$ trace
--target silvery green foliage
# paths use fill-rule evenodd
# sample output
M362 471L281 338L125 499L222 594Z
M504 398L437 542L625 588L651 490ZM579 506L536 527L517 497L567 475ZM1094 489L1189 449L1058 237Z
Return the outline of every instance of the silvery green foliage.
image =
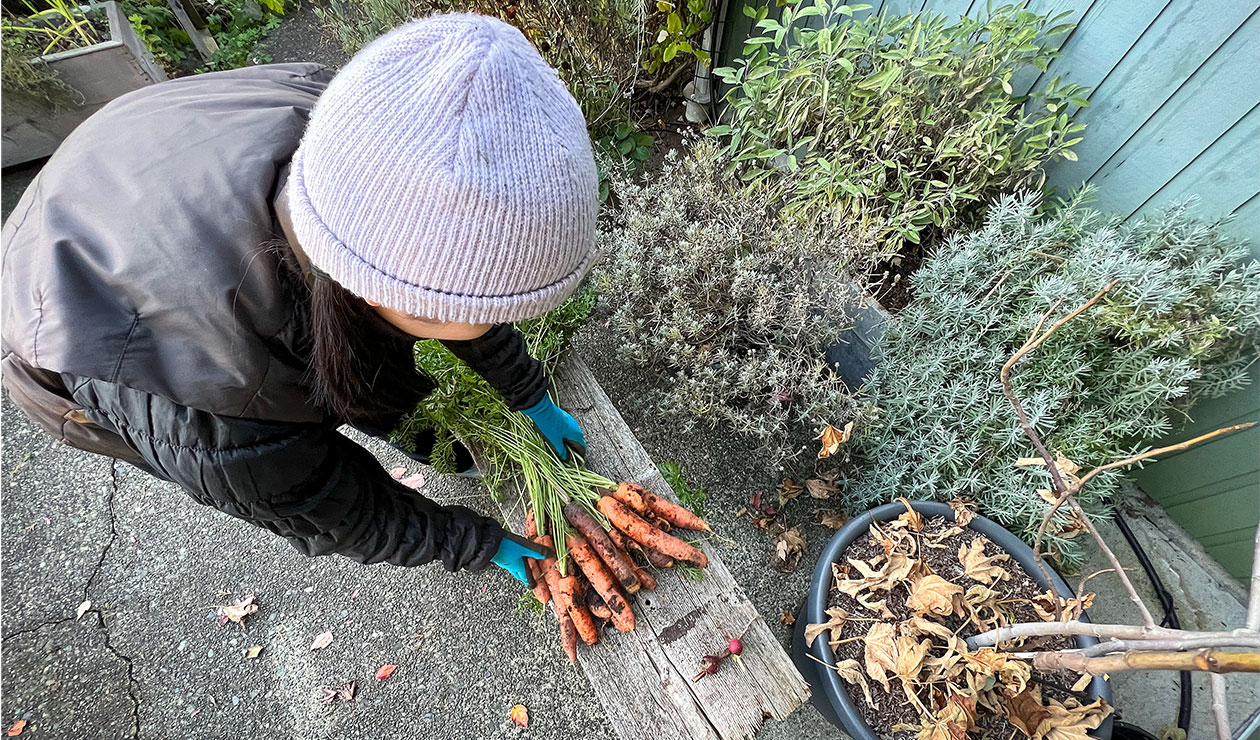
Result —
M843 490L857 509L901 497L934 499L974 497L985 514L1025 534L1034 532L1046 506L1036 489L1052 487L1045 469L1015 467L1016 458L1036 455L1000 388L999 368L1028 338L1039 318L1058 300L1046 326L1078 307L1114 278L1120 282L1099 305L1071 321L1012 370L1013 386L1048 447L1087 469L1145 449L1177 428L1196 399L1224 394L1243 385L1260 335L1260 269L1242 246L1179 207L1127 226L1080 207L1080 199L1053 215L1039 218L1037 198L1008 196L993 207L980 231L950 239L913 277L916 299L892 326L877 351L878 367L869 385L874 416L855 438L853 452L860 463ZM1094 478L1079 498L1088 511L1101 512L1120 479L1118 474ZM1071 541L1056 536L1049 545L1069 562L1080 554Z
M852 417L854 405L842 382L825 367L822 348L838 339L844 324L844 285L836 270L822 267L820 238L795 225L780 222L766 200L730 189L720 175L713 145L702 141L683 162L671 151L662 174L648 184L618 183L616 208L600 236L605 263L600 273L603 300L612 305L612 324L622 338L621 357L660 372L662 379L655 400L662 411L677 414L688 425L720 426L759 438L778 461L788 456L787 429L801 421L816 429L827 423L839 424Z

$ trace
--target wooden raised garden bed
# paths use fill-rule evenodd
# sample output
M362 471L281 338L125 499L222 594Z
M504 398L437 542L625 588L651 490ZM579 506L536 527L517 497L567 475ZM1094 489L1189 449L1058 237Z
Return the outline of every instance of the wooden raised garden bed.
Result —
M5 99L2 118L3 132L2 158L4 167L20 164L50 155L70 132L90 115L118 96L166 79L166 75L151 55L115 2L107 0L96 6L105 11L109 27L109 39L93 45L45 55L35 60L46 64L81 101L72 106L56 108L31 102Z

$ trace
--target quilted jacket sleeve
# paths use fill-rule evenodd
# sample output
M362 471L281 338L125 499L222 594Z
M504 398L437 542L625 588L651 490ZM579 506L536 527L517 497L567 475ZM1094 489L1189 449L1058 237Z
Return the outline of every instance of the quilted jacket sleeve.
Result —
M490 563L503 533L501 525L462 506L440 506L393 480L369 452L325 424L274 423L220 416L182 406L161 397L106 382L63 377L88 419L122 436L156 473L177 483L199 501L284 537L302 553L311 556L339 553L364 563L386 562L411 567L440 559L448 570L480 570Z
M530 356L525 338L512 324L497 324L480 337L472 340L446 340L441 343L483 378L503 396L510 409L517 411L534 406L548 393L548 382L541 362Z

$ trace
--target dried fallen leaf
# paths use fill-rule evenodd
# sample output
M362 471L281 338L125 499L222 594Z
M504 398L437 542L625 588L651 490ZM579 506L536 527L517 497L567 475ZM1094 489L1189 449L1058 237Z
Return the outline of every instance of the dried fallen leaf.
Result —
M11 726L7 732L7 736L11 737L20 735L27 725L28 721L24 719L19 719Z
M898 626L898 633L904 635L928 635L938 637L947 641L955 637L954 632L944 625L920 616L916 616L902 622Z
M896 653L895 674L908 686L916 681L923 667L923 661L931 644L930 640L917 641L914 637L903 636L896 639Z
M354 700L357 688L357 680L352 680L340 688L322 688L323 696L318 702L322 704L330 704L336 701L348 702Z
M781 613L780 621L783 626L791 626L795 624L796 618L792 612L788 610L783 610Z
M785 478L780 484L778 490L780 507L784 505L789 501L795 499L800 496L804 489L790 478Z
M840 491L834 482L818 479L807 479L805 486L810 496L815 499L828 499Z
M399 482L403 485L414 490L417 490L423 487L425 483L425 479L422 473L418 472L400 479Z
M325 631L314 638L314 639L310 647L311 650L318 650L326 647L331 644L334 638L332 631Z
M1045 740L1089 740L1089 730L1096 729L1111 712L1111 707L1104 705L1100 698L1088 705L1082 705L1074 699L1069 699L1063 704L1052 698L1047 706L1051 716L1044 720L1038 729L1043 732Z
M384 680L389 678L393 674L397 667L395 664L385 664L376 672L375 676L377 680Z
M263 645L256 645L248 648L245 654L245 659L256 659L263 650Z
M897 521L903 523L911 530L917 532L922 531L924 524L924 520L921 514L912 507L908 499L900 497L896 500L901 503L906 507L907 511L898 517Z
M966 574L973 579L985 584L991 584L1009 579L1010 575L1008 570L996 564L1009 560L1009 556L1000 552L989 557L984 554L985 546L991 544L986 538L979 537L971 542L970 546L961 545L958 552L958 556Z
M238 603L218 607L219 615L218 624L226 624L230 621L244 628L247 617L257 612L258 608L254 594L248 594Z
M840 446L851 439L854 422L850 421L845 426L842 432L829 424L825 426L819 436L814 438L823 442L818 454L818 458L827 458L837 453Z
M528 711L524 705L516 704L510 711L510 718L514 723L523 728L527 728L529 723Z
M919 615L930 614L941 616L947 616L955 612L953 597L963 593L962 588L935 574L929 574L913 582L906 604Z
M948 504L953 511L955 516L955 522L958 526L963 527L967 526L975 516L974 512L969 503L958 499L949 501Z
M1093 681L1094 676L1087 673L1082 675L1072 686L1070 691L1075 692L1079 692L1084 691L1087 686Z
M829 509L821 512L820 524L835 530L841 529L849 520L848 516L836 510Z
M406 474L406 468L402 467L396 467L389 471L392 478L396 480L401 480Z
M872 708L877 708L877 706L871 697L867 680L857 660L853 659L847 659L837 663L835 669L842 679L851 684L858 684L862 689L867 705Z
M1170 725L1163 725L1156 729L1155 734L1158 740L1187 740L1187 732L1178 727Z
M807 546L807 541L799 526L780 533L776 539L772 561L772 567L781 572L788 573L795 571Z
M822 623L806 624L804 635L808 646L811 647L816 638L824 632L830 631L832 640L840 639L843 627L849 615L847 611L838 607L826 609L826 614L831 618L826 622Z
M91 600L85 600L76 608L76 620L80 619L91 607Z
M940 709L919 734L919 740L966 740L968 732L976 721L976 697L953 692L944 707Z
M888 672L896 673L897 649L894 637L894 625L887 623L880 622L872 625L864 639L864 658L866 671L870 678L879 682L888 691L890 689Z

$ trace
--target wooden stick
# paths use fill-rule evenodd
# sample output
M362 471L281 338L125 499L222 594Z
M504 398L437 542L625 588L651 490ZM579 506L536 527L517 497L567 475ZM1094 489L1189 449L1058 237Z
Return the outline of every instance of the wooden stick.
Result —
M1170 651L1133 651L1098 657L1086 657L1076 653L1052 652L1039 653L1033 659L1033 666L1039 670L1048 671L1063 669L1094 675L1111 674L1124 671L1145 670L1205 671L1215 674L1237 672L1260 673L1260 652L1237 653L1221 652L1210 648L1194 652Z
M1132 639L1136 640L1159 639L1188 639L1206 637L1239 638L1255 638L1257 633L1246 630L1199 632L1157 627L1093 623L1074 620L1061 622L1042 622L1022 623L995 629L967 639L968 646L973 650L980 647L992 647L999 643L1027 637L1055 635L1078 636L1091 636L1102 639Z
M1231 636L1225 637L1196 637L1181 639L1163 639L1141 640L1114 639L1101 642L1092 647L1071 651L1087 657L1094 657L1115 652L1150 650L1191 650L1212 647L1230 647L1256 650L1260 650L1260 637ZM1030 659L1036 653L1021 653L1020 657Z
M1211 706L1217 731L1218 740L1230 740L1232 735L1228 717L1228 713L1226 705L1226 687L1224 677L1218 674L1211 674L1210 682L1212 702Z
M1081 477L1074 487L1078 492L1086 482L1102 471L1129 466L1146 459L1184 450L1188 448L1216 437L1244 430L1255 426L1257 422L1249 422L1223 428L1177 444L1155 449L1127 458L1097 467Z
M1015 409L1020 426L1046 464L1059 496L1055 503L1043 516L1034 544L1034 556L1040 570L1048 583L1053 583L1053 579L1041 553L1041 544L1052 517L1064 502L1068 501L1113 567L1132 601L1138 609L1147 628L1155 626L1155 620L1113 552L1072 497L1080 486L1068 486L1064 481L1060 470L1033 426L1014 391L1010 378L1010 370L1019 360L1038 347L1057 330L1095 304L1120 281L1112 280L1088 301L1056 322L1041 335L1037 335L1046 320L1059 304L1055 303L1040 319L1031 337L1004 365L999 375L1004 393ZM1062 605L1054 599L1054 613L1056 621L1062 618Z

